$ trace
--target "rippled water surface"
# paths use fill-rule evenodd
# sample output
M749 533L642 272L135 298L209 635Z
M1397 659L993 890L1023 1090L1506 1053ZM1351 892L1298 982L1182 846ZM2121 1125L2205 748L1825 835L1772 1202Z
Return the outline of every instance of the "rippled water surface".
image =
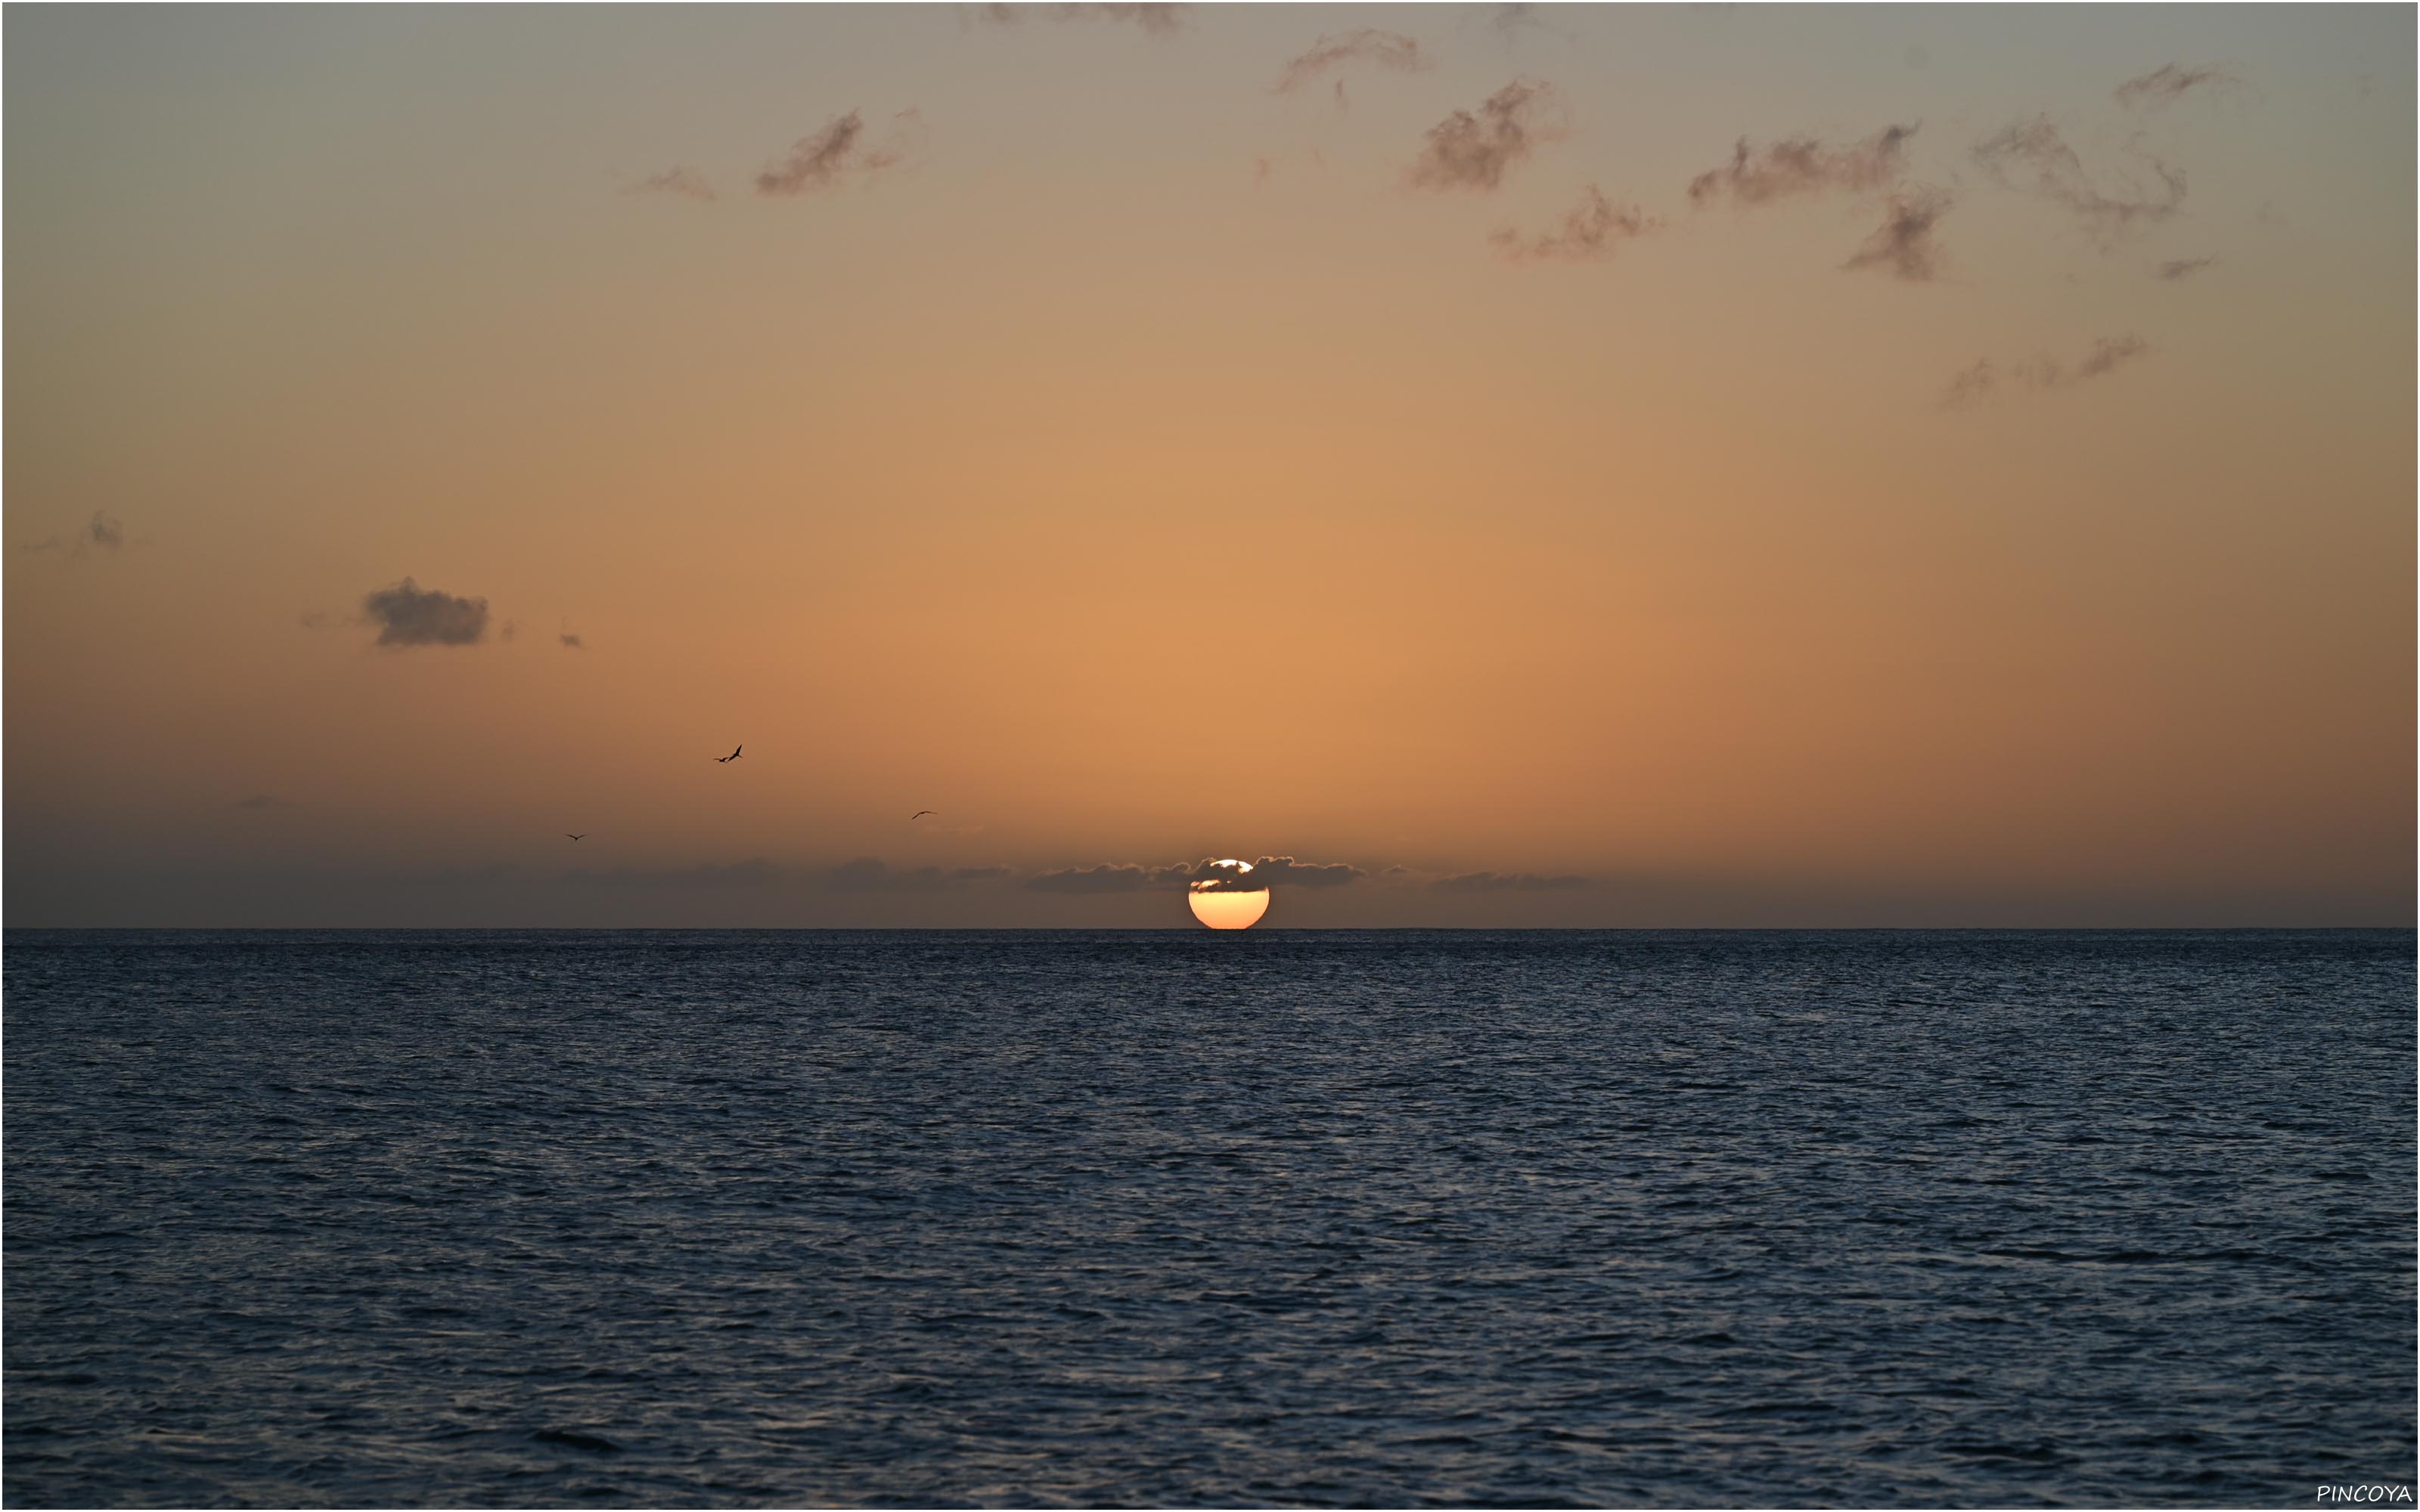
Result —
M782 1503L2311 1503L2319 1483L2412 1479L2414 1457L2414 952L2412 933L8 933L6 954L5 1497L8 1504Z

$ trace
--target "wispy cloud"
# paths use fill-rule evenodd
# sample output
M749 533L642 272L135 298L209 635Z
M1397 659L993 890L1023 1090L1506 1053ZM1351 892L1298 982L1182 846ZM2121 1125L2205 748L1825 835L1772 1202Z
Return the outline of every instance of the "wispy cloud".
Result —
M1636 206L1618 207L1592 183L1585 187L1579 204L1552 230L1527 236L1511 227L1499 228L1489 239L1504 256L1514 261L1551 259L1600 259L1611 256L1620 242L1659 230L1662 223Z
M851 174L870 175L908 161L921 147L924 135L921 113L912 107L892 116L891 134L878 145L869 142L861 112L854 109L831 119L819 131L794 143L785 158L757 174L753 186L758 195L788 198L833 187Z
M1403 34L1372 28L1360 28L1354 31L1324 35L1309 49L1288 62L1273 87L1276 93L1292 93L1328 72L1360 62L1401 71L1417 71L1430 67L1433 60L1423 53L1418 40Z
M2198 87L2223 88L2239 83L2228 71L2215 65L2186 67L2174 62L2120 83L2112 92L2116 102L2131 110L2161 108Z
M1212 857L1155 867L1133 863L1108 863L1040 872L1026 878L1022 885L1031 890L1074 894L1123 893L1151 889L1221 891L1257 891L1280 886L1323 888L1347 885L1366 877L1367 872L1347 863L1311 863L1290 856L1264 856L1250 863L1249 873Z
M1880 269L1899 279L1911 282L1930 282L1938 275L1943 260L1943 251L1933 238L1934 227L1954 203L1946 192L1921 186L1888 197L1885 221L1842 266L1847 270Z
M685 166L676 165L633 184L628 192L635 193L662 193L702 202L712 202L718 198L716 191L704 176Z
M1180 32L1185 24L1186 5L1172 3L1074 3L1018 5L993 3L976 8L982 19L996 24L1016 25L1029 19L1065 21L1100 21L1133 23L1151 36L1169 37Z
M1689 183L1688 198L1700 207L1725 198L1740 206L1760 206L1789 197L1839 192L1875 192L1888 186L1900 172L1906 144L1918 129L1916 125L1892 125L1859 142L1834 147L1807 135L1789 137L1758 149L1745 137L1738 140L1730 162L1699 175Z
M1040 872L1026 878L1022 886L1035 891L1074 894L1101 894L1137 891L1152 885L1151 870L1139 865L1124 863L1105 863L1097 865Z
M2220 259L2213 255L2192 258L2169 260L2157 265L2152 275L2161 281L2175 282L2183 280L2217 264Z
M999 880L1010 874L1008 867L993 866L947 869L930 865L908 869L895 869L880 858L867 856L832 867L825 879L830 888L845 891L935 892L980 882Z
M2149 345L2137 335L2101 337L2082 359L2070 363L2041 354L2003 365L1987 357L1953 377L1944 393L1943 403L1946 408L1964 408L1992 397L2007 388L2043 393L2068 389L2103 377L2149 352Z
M64 550L70 558L81 558L95 550L115 553L125 546L124 527L116 517L97 510L85 526L68 538L54 536L23 545L17 548L33 554Z
M662 869L572 870L559 879L566 886L583 887L755 890L796 882L798 873L761 856L732 863L708 863L688 868Z
M558 637L561 646L566 649L576 650L583 650L584 646L582 637L576 633L561 632Z
M1437 190L1495 190L1512 166L1529 156L1538 145L1559 139L1564 131L1559 98L1550 85L1525 78L1512 81L1485 100L1476 112L1458 109L1427 131L1423 149L1407 173L1408 181L1417 187Z
M427 645L465 645L476 643L484 638L489 614L487 599L458 596L434 590L421 590L409 576L397 585L369 593L361 602L366 619L381 627L376 644L398 648Z
M2034 195L2071 210L2105 248L2137 224L2164 221L2177 214L2187 192L2185 175L2159 159L2146 154L2142 161L2157 182L2156 187L2122 175L2118 193L2108 193L2096 183L2078 155L2045 116L2012 125L1975 147L1972 156L1994 182L2005 188Z
M1465 892L1514 890L1520 891L1562 890L1589 887L1594 879L1575 874L1503 873L1483 871L1436 878L1429 886L1440 890Z

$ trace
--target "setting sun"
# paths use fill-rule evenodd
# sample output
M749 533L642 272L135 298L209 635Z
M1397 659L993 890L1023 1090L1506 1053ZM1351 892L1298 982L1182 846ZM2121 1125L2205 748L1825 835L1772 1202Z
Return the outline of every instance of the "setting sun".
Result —
M1222 878L1190 884L1187 900L1196 918L1207 927L1218 930L1241 930L1249 928L1265 915L1271 894L1265 887L1248 891L1233 887ZM1233 868L1238 877L1254 870L1251 863L1231 858L1216 861L1218 868Z

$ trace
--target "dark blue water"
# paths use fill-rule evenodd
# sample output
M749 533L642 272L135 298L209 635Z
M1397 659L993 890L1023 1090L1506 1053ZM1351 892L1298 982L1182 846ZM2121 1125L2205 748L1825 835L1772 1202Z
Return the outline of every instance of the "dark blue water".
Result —
M6 954L5 1499L8 1505L807 1503L2311 1504L2319 1484L2414 1477L2414 943L2412 933L8 933Z

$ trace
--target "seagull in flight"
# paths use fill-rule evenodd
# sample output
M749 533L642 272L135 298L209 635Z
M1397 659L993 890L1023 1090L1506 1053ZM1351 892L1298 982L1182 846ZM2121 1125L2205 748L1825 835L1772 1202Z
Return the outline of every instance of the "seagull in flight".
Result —
M738 759L742 748L735 746L735 749L729 756L713 759L719 764L726 764L730 761Z
M566 838L572 841L577 841L585 838L585 834L570 834L566 831Z
M918 819L936 812L935 810L925 810L919 811L911 816L911 823Z

